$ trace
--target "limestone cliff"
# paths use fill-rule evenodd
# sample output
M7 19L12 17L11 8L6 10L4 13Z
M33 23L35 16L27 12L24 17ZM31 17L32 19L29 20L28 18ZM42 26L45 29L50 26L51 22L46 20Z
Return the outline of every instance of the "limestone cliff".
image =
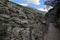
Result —
M0 40L30 40L30 39L34 40L38 40L42 39L43 35L43 32L46 32L43 30L46 30L45 27L46 29L45 24L43 21L44 21L43 17L44 19L44 15L37 10L27 7L24 7L22 6L9 1L7 5L2 3L1 1L0 6ZM30 32L31 30L31 34Z

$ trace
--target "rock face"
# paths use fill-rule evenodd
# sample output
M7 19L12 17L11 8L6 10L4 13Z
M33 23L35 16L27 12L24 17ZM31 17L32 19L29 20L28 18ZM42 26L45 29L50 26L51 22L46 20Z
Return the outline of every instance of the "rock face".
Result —
M44 16L44 15L37 11L37 10L34 10L27 7L24 7L23 6L21 7L19 6L19 7L17 7L12 5L13 6L5 5L1 3L0 5L0 40L30 40L29 38L31 38L31 40L40 40L40 39L43 39L41 38L43 36L43 32L46 32L44 31L45 30L45 24L42 21L44 17L41 17ZM10 2L7 2L10 3ZM31 30L31 33L30 33ZM20 7L20 8L19 8ZM31 27L31 28L30 27ZM43 29L44 28L44 29Z
M48 28L48 30L44 37L44 40L60 40L60 3L59 5L60 2L58 2L53 9L49 10L49 12L45 15L46 19L46 24L48 25L46 25Z

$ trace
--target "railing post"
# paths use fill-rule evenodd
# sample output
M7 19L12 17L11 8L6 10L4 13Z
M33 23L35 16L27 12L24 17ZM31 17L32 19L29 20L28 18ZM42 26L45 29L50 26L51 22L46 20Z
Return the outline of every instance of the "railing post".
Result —
M29 29L29 40L32 40L32 26L30 26Z

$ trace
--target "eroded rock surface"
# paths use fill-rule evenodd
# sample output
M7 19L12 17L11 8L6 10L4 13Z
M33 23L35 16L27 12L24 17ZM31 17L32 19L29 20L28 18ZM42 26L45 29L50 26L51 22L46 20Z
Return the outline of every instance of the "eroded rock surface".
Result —
M5 6L1 4L0 7L0 35L1 33L0 38L2 40L29 40L30 36L30 30L29 32L30 28L31 27L32 27L32 31L31 36L32 34L32 40L40 40L43 34L44 29L42 28L45 28L45 25L42 21L44 17L41 16L45 16L39 12L35 10L29 9L31 8L24 7L20 7L19 10L13 7L9 6Z

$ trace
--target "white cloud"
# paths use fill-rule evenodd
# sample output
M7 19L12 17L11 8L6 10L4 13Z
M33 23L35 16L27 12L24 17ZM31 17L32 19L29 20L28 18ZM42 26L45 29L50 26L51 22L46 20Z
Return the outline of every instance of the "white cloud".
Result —
M48 10L43 8L38 8L38 10L48 12Z
M23 6L28 6L28 4L19 4Z
M38 5L40 5L40 1L39 3L40 0L26 0L29 2L27 3L32 3Z
M46 5L45 4L45 8L49 10L53 8L52 6Z
M38 10L47 12L54 7L48 6L46 8L46 6L43 8L38 8Z

